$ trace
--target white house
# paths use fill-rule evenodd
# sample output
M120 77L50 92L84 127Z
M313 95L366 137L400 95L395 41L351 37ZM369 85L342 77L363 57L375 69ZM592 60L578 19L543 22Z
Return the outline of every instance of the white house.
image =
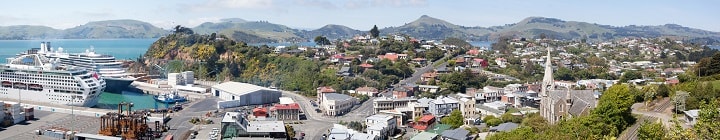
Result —
M379 115L373 115L366 118L366 124L367 126L366 133L371 135L375 135L379 137L381 139L386 139L394 135L394 132L396 128L397 124L396 120L393 116L385 115L377 114Z

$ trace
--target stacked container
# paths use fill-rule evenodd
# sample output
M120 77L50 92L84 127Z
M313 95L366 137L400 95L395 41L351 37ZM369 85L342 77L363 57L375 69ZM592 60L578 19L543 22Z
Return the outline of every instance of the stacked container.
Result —
M26 107L24 108L25 120L33 120L34 118L34 108L32 107Z
M9 102L5 104L5 106L10 115L11 115L13 123L17 124L23 121L25 121L25 116L22 108L19 103Z
M184 81L183 85L190 85L194 84L194 72L192 71L184 71L186 72L182 72L181 74L184 79L185 83Z
M0 100L0 104L3 104L0 107L0 124L1 122L3 126L9 126L7 125L6 125L2 122L5 122L6 111L5 110L5 103L1 101Z

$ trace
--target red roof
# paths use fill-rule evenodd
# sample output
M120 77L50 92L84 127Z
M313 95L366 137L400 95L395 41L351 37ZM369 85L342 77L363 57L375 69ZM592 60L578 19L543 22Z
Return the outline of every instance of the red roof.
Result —
M290 104L275 104L275 106L274 106L276 110L285 110L296 109L300 109L299 104L297 103L294 103Z
M335 93L336 91L330 87L326 86L324 87L320 87L317 89L321 92L319 93Z
M253 112L266 112L268 111L264 108L255 108L254 107Z
M420 76L425 77L437 77L437 74L433 72L427 72L425 73L424 73Z
M468 50L470 51L466 52L466 54L473 55L478 55L479 53L480 52L476 49L471 49L473 50Z
M425 115L421 117L418 121L421 122L428 122L434 119L435 117L432 115Z
M398 58L398 54L394 53L387 53L384 55L378 55L378 58L381 59L388 59L392 61L396 61Z
M363 68L371 68L374 66L372 65L367 63L363 63L363 64L358 65Z

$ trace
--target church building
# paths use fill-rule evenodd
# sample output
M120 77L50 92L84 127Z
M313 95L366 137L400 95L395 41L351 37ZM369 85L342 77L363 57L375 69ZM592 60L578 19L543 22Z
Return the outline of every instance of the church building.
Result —
M557 89L553 77L553 71L552 60L550 54L550 50L548 47L547 58L545 65L545 70L540 96L541 100L540 107L540 115L547 120L551 125L559 122L563 119L568 119L589 114L591 109L596 108L598 97L595 90L590 90Z

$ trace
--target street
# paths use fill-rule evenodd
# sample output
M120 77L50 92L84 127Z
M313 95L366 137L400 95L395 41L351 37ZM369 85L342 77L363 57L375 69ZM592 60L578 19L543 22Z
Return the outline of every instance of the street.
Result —
M190 130L195 126L188 121L193 117L199 117L204 116L207 112L216 110L217 98L212 96L206 98L184 106L184 109L178 112L172 113L174 114L169 117L173 118L166 124L170 127L170 129L167 134L171 134L177 138L187 139L185 134L189 134ZM215 122L217 126L221 122Z

